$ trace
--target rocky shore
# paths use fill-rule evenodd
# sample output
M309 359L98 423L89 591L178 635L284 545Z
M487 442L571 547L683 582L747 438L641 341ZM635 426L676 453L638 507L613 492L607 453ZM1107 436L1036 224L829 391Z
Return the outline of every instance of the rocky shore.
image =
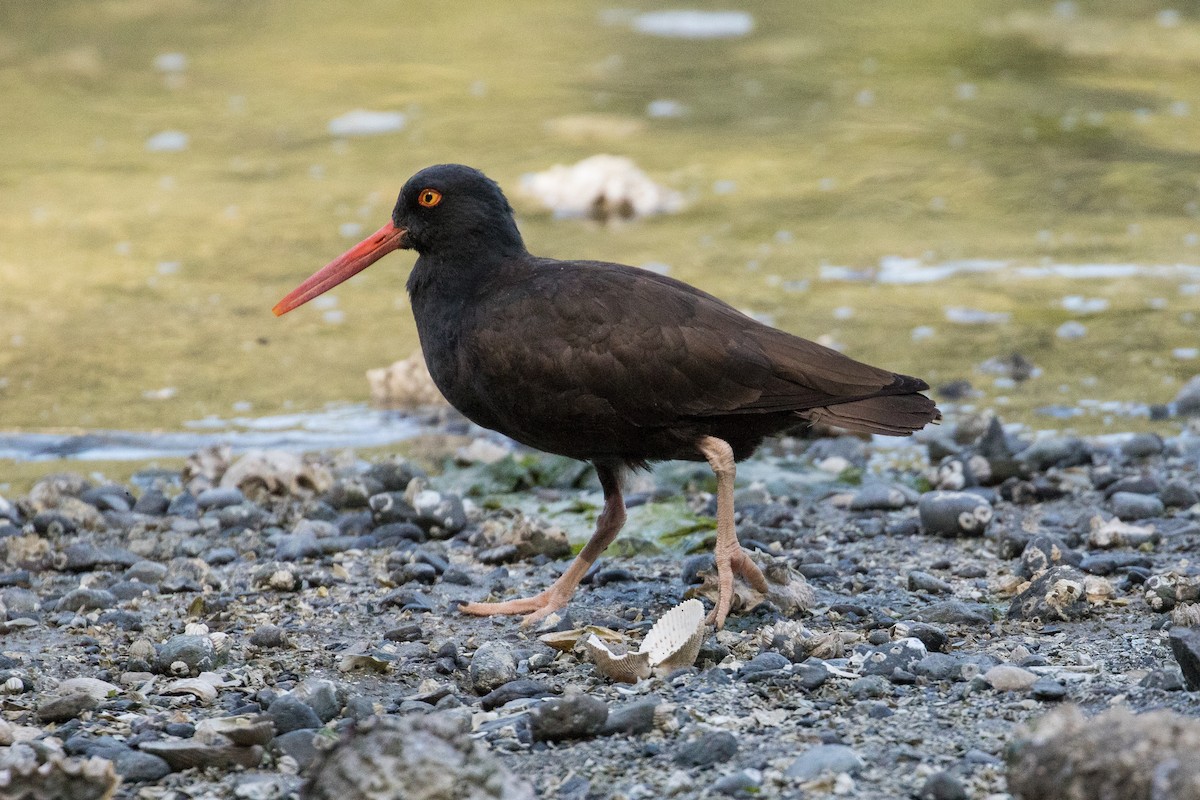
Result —
M587 465L517 450L474 429L456 437L435 470L396 458L371 463L349 452L307 456L271 451L234 456L219 448L195 453L182 470L143 469L126 485L64 472L0 504L0 798L157 798L657 798L661 797L1040 798L1051 775L1099 798L1107 781L1141 797L1192 798L1200 682L1200 435L1020 436L986 415L962 416L908 443L835 438L779 440L740 467L736 502L741 540L790 590L765 597L740 586L734 614L721 632L706 631L693 664L624 684L599 672L583 642L591 635L636 650L654 623L687 596L707 601L715 507L711 474L703 464L671 463L631 478L627 529L566 610L527 630L514 618L465 618L455 603L528 594L549 585L595 521L601 494Z

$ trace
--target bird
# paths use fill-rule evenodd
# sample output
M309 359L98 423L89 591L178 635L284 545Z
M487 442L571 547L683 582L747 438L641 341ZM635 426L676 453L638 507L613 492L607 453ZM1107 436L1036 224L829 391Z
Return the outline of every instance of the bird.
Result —
M588 571L621 530L627 516L621 487L631 472L668 459L707 462L716 478L716 538L714 550L719 595L706 620L721 629L731 608L735 574L763 593L769 589L762 571L737 540L734 512L735 465L752 454L767 437L805 423L822 423L866 434L908 435L941 418L925 381L862 363L827 347L761 323L705 291L656 272L614 263L541 257L529 253L502 188L478 169L458 164L440 164L421 169L403 185L388 223L305 280L272 309L278 317L340 284L394 250L413 249L418 254L406 284L422 352L432 379L449 403L471 421L536 450L591 462L603 491L603 504L592 536L567 569L546 590L532 596L491 602L463 602L459 610L472 615L523 615L527 626L565 607Z

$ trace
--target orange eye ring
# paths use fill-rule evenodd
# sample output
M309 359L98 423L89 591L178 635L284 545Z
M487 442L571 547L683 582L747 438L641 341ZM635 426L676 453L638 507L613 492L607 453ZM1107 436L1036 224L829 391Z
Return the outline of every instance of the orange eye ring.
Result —
M421 206L430 208L439 205L443 198L442 193L433 188L428 188L422 190L418 195L418 202Z

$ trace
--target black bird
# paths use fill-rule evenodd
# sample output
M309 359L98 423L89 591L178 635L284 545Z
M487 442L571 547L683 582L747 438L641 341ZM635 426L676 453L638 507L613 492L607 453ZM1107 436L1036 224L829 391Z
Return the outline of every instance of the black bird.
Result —
M759 323L715 297L672 278L620 264L541 258L528 253L502 189L477 169L451 164L421 169L402 188L389 223L303 282L273 309L280 316L341 283L395 249L414 249L419 253L407 283L424 358L435 383L449 402L469 419L531 447L593 463L604 491L604 507L592 537L566 572L537 596L494 603L466 603L460 609L470 614L526 614L526 625L566 605L587 570L616 536L626 520L621 481L625 472L661 460L706 460L718 478L716 555L720 597L709 619L721 627L730 608L734 573L765 592L766 579L738 542L734 526L733 492L736 462L750 456L765 437L807 420L867 433L906 435L941 417L922 380L863 364L828 348Z

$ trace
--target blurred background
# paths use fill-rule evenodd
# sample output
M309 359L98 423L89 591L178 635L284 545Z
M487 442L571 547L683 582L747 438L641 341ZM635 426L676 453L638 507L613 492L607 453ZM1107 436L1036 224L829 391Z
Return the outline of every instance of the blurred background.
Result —
M3 0L0 11L0 385L0 431L178 428L196 419L298 412L367 399L364 371L410 355L417 342L403 287L413 254L395 254L319 301L277 320L269 308L300 280L386 221L402 182L422 166L454 160L481 168L508 190L530 249L541 255L612 260L667 271L787 330L833 344L855 357L943 384L969 381L966 401L1038 427L1125 430L1151 426L1143 405L1167 402L1200 367L1200 15L1197 5L1131 0L1020 2L641 4L509 1L504 3L157 0ZM612 223L561 217L518 191L522 176L603 153L629 157L652 180L684 198L680 212Z

